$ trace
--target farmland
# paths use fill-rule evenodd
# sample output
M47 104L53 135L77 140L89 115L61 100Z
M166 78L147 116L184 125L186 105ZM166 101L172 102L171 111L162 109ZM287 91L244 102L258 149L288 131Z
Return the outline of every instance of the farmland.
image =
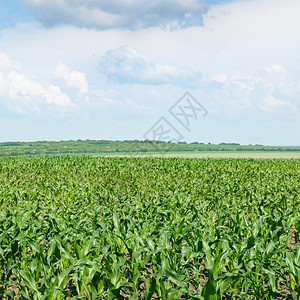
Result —
M0 298L5 299L227 299L298 299L300 291L300 248L299 241L300 219L300 159L240 159L226 158L216 159L137 157L30 156L26 157L1 157L0 165Z
M248 158L263 159L300 159L300 151L296 152L289 151L291 152L277 151L266 151L262 152L258 151L257 152L237 151L224 152L216 151L210 151L194 153L187 152L181 151L183 152L173 152L164 153L160 152L154 152L150 154L145 153L141 154L128 154L124 153L120 154L112 153L114 154L108 153L88 154L94 156L111 156L128 157L132 156L133 157L157 157L190 158L244 158L250 159Z

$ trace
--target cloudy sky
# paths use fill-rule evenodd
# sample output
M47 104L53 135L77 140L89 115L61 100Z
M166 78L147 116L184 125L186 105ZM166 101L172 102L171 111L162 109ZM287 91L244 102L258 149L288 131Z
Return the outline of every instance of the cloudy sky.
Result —
M109 0L0 0L0 124L1 128L0 141L17 141L87 139L144 139L147 132L163 118L184 140L210 143L233 142L245 144L288 145L300 145L300 0ZM188 129L172 112L172 107L180 105L178 101L188 91L192 96L194 110L182 102L181 108L185 110L185 121L189 122Z

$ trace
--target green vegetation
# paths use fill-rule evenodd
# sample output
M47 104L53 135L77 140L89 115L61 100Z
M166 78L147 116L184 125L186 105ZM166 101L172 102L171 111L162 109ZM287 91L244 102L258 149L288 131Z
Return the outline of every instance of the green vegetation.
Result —
M300 290L300 248L299 241L300 219L300 160L226 159L142 158L66 156L45 156L41 157L4 157L0 159L0 298L41 299L164 299L298 299Z
M225 152L226 151L244 151L274 151L298 151L300 154L300 147L286 147L274 146L252 145L241 145L234 143L222 143L217 145L208 143L208 144L194 142L189 144L185 142L180 142L176 144L162 142L130 140L120 141L98 140L78 140L76 141L67 141L51 142L47 141L37 142L8 142L0 143L0 156L36 155L55 154L86 154L90 153L115 154L121 153L126 154L140 154L160 152L160 153L173 152L187 152L189 153L211 151Z

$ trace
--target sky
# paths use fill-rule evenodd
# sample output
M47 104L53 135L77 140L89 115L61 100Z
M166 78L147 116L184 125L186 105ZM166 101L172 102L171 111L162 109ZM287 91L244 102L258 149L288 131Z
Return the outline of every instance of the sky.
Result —
M300 145L300 0L294 0L126 0L0 0L0 124L1 128L0 141L74 140L81 139L137 140L152 139L193 142L228 143L276 145Z

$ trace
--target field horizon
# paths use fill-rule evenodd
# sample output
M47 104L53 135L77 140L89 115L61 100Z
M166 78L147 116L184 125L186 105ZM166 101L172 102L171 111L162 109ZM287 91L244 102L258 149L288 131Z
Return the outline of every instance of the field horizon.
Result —
M296 146L269 146L256 144L242 145L238 143L223 143L215 144L199 142L193 142L189 143L185 142L170 143L162 141L140 140L125 140L121 141L105 140L69 140L56 142L50 141L26 142L10 142L0 143L0 156L20 156L54 154L79 154L102 155L154 155L175 155L179 154L184 157L235 157L278 157L287 158L291 157L298 158L300 151L300 147ZM268 153L276 153L275 155L271 154L258 155L258 153ZM289 153L288 155L278 154L280 153ZM256 153L250 155L245 153ZM232 154L237 153L237 155Z

